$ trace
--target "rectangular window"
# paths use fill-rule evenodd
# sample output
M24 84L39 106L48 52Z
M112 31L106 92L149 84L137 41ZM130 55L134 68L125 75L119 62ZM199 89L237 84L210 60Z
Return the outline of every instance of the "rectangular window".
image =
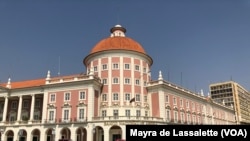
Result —
M193 117L193 124L196 124L196 118L194 114Z
M144 97L144 102L147 102L148 101L147 96L146 94Z
M176 111L174 111L174 122L178 122L178 112Z
M139 65L135 65L135 69L136 71L140 71L140 66Z
M105 84L103 85L107 84L107 79L102 79L102 84Z
M169 96L167 94L165 97L165 100L168 104L169 100Z
M113 84L118 84L119 83L118 78L113 78Z
M55 102L55 101L56 97L55 99L55 94L50 94L50 102Z
M107 94L102 94L102 101L107 101Z
M94 71L97 72L98 71L97 66L94 66Z
M35 101L35 108L39 108L41 103L40 99L36 100Z
M16 109L17 107L17 101L12 101L11 106L12 109Z
M189 108L189 101L186 102L186 107Z
M140 94L136 94L135 101L140 101Z
M117 119L119 115L118 110L113 110L113 115L115 119Z
M106 117L107 116L106 112L107 114L106 110L102 110L102 117Z
M129 78L125 78L125 84L130 84L130 79Z
M113 69L119 69L119 65L116 63L114 64L113 65Z
M176 105L177 104L176 99L176 97L174 97L173 100L173 104Z
M185 122L185 118L183 117L185 117L183 112L181 112L181 123L184 123Z
M127 93L125 95L125 101L130 101L130 95L131 94Z
M124 68L127 70L130 69L130 65L129 64L125 64Z
M39 115L38 114L34 114L34 120L39 120Z
M10 121L12 122L16 120L15 116L10 115L12 116L10 116Z
M136 85L140 85L140 80L138 79L135 80Z
M49 111L49 121L53 121L54 119L54 111Z
M80 91L79 94L79 99L81 100L85 100L86 98L86 96L85 91Z
M166 111L166 119L169 123L170 119L170 110L168 108Z
M136 110L136 116L139 117L141 116L141 111L140 110Z
M24 100L23 103L23 108L28 108L29 106L29 101L28 100Z
M119 96L118 93L114 93L113 96L113 101L118 101L119 100Z
M80 121L82 119L84 119L84 109L79 109L79 117Z
M190 114L187 114L187 123L190 124Z
M64 96L64 100L66 101L70 101L70 93L65 93Z
M65 112L64 113L63 120L69 120L69 110L67 109L63 111Z
M180 106L183 107L183 101L184 100L180 99Z
M145 117L148 117L148 111L145 111Z
M125 110L125 116L130 117L130 110Z
M192 101L192 109L194 112L195 108L195 105Z
M103 64L102 66L102 70L107 70L107 64Z

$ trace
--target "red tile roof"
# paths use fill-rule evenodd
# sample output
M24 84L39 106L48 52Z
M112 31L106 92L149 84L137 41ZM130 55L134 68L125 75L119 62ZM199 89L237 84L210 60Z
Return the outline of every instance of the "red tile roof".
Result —
M43 78L44 79L29 80L15 82L11 82L11 89L24 88L33 87L38 86L45 85L45 79ZM7 83L1 83L0 86L7 88L6 87Z
M128 37L109 37L107 38L102 40L93 47L90 53L90 54L102 51L111 50L127 50L139 52L145 54L146 54L145 50L143 48L139 43L132 39Z

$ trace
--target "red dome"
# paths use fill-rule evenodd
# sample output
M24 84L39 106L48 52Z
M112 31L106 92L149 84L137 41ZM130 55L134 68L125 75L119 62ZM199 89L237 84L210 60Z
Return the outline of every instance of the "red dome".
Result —
M146 53L142 46L137 42L130 38L126 37L114 36L116 37L110 37L102 40L94 46L90 53L90 54L102 51L111 50L127 50L139 52L145 54L147 54Z

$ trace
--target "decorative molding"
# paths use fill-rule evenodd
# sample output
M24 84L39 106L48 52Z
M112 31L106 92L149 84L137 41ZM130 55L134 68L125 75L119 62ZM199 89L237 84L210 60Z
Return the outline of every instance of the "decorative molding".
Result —
M54 104L48 104L47 107L48 105L48 109L52 109L56 108Z
M119 106L120 105L119 102L115 102L114 101L113 106Z

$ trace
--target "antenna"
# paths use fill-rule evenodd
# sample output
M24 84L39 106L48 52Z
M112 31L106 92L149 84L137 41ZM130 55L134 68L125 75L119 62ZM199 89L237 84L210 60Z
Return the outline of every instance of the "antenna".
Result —
M119 23L120 21L120 3L118 3L117 8L117 13L116 11L117 15L116 14L117 17L117 24L121 24Z
M60 76L60 57L59 55L58 64L59 62L58 69L58 76Z
M181 87L182 85L182 71L181 73Z

